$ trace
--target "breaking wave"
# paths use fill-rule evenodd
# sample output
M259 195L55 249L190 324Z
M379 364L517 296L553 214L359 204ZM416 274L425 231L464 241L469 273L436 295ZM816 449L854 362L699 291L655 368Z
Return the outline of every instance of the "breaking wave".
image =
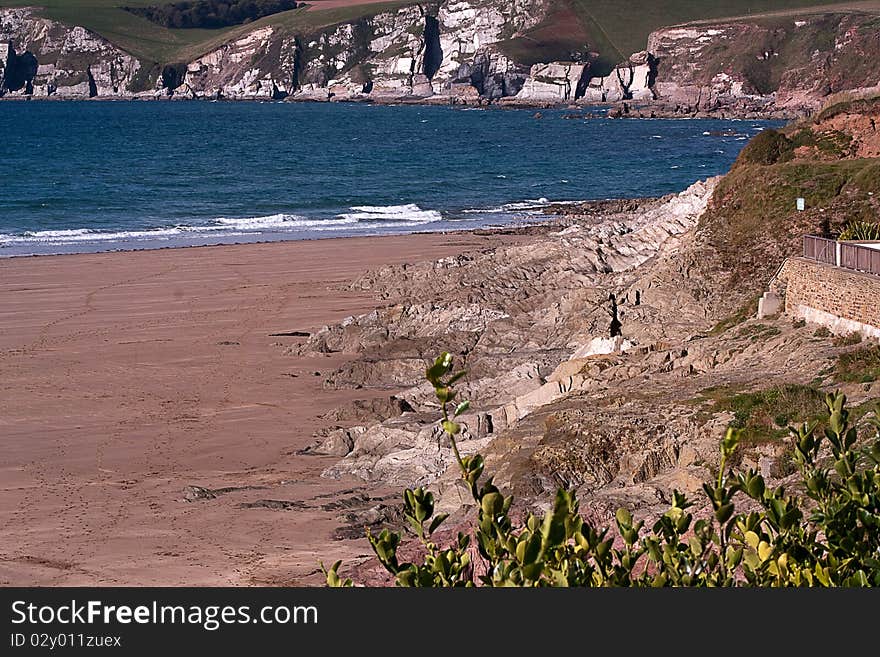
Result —
M542 197L538 199L528 199L521 201L508 203L500 206L489 208L472 208L461 210L462 214L488 214L521 213L527 214L540 213L550 202L547 198Z
M358 221L353 219L341 218L309 219L298 215L284 214L275 214L266 216L241 218L220 217L201 225L180 225L139 230L111 231L83 228L59 230L30 231L19 234L0 234L0 246L53 245L88 243L163 241L189 237L210 236L235 236L276 232L319 231L343 230Z
M386 222L390 221L416 224L429 223L442 220L442 214L435 210L424 210L415 204L406 204L404 205L374 206L354 206L350 208L353 212L336 215L342 220L353 222L375 222L379 221Z

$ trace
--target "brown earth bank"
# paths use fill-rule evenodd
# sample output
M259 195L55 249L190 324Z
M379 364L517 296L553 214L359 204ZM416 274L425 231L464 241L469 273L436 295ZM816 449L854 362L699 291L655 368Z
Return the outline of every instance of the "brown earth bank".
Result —
M344 403L390 395L388 390L324 389L323 379L346 360L338 354L281 355L319 326L370 310L377 304L368 292L349 290L348 283L370 267L469 253L530 238L508 234L434 235L363 238L0 260L0 433L4 455L0 467L0 582L4 585L201 585L298 584L314 582L319 559L357 559L369 551L364 540L335 541L354 522L356 538L388 490L350 477L327 479L319 476L335 459L297 454L325 422L318 416Z

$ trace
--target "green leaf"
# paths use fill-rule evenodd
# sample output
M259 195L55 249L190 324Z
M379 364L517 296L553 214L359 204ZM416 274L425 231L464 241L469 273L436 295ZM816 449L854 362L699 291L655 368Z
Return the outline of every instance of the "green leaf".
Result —
M729 503L721 506L719 508L715 513L716 518L718 522L722 525L728 521L732 514L734 510L734 503Z
M453 417L457 417L468 410L470 407L470 401L464 401L459 403L454 412Z
M754 499L762 499L765 489L765 484L763 478L759 474L750 480L747 485L747 494Z
M429 527L429 533L432 533L448 518L449 514L447 513L441 513L434 517Z
M448 434L452 436L456 435L460 432L461 428L459 424L455 422L448 420L444 420L441 424L443 430Z
M447 386L451 386L464 377L468 373L465 371L459 371L451 376L447 382Z
M481 505L483 513L488 517L493 518L502 512L504 499L500 493L496 492L490 492L483 496L481 500Z
M436 359L433 365L426 370L426 378L432 383L436 382L450 370L452 365L452 357L448 352L444 352Z

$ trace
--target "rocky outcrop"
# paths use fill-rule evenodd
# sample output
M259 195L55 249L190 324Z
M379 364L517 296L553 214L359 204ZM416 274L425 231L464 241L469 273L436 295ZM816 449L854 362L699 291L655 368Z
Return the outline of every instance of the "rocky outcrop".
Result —
M681 236L692 230L714 189L714 179L660 200L634 201L635 212L615 212L613 202L599 225L572 221L545 235L541 240L479 255L462 256L406 267L388 267L364 275L354 286L387 298L391 305L316 331L296 352L303 354L337 352L351 354L353 360L325 378L325 386L407 389L395 395L410 409L378 424L336 428L321 438L314 451L345 456L324 474L335 477L350 473L371 481L425 484L441 476L453 459L437 431L432 391L422 384L425 360L446 349L457 354L470 375L461 393L474 401L473 412L463 417L462 450L483 450L492 439L511 431L538 409L583 390L595 389L590 367L602 367L602 357L632 349L655 349L650 346L686 333L694 321L707 322L691 302L690 308L676 307L677 321L660 324L652 321L667 302L647 289L630 290L645 263L675 252ZM437 288L436 280L444 280L443 290Z
M0 45L0 64L3 68L3 82L0 86L0 94L69 97L116 96L129 96L143 89L150 77L137 59L95 34L81 27L72 27L41 17L31 8L0 9Z
M572 102L580 97L579 92L585 86L582 80L585 76L589 79L589 65L570 62L556 62L554 63L533 65L521 89L516 95L515 99L533 102L565 103Z
M461 451L483 453L497 484L527 506L542 506L559 485L576 490L588 515L610 518L620 505L649 516L668 507L670 491L697 492L717 465L719 436L733 419L731 401L738 394L793 386L814 401L822 399L818 381L832 389L840 384L828 378L838 355L850 347L786 317L730 320L719 308L719 298L738 303L751 292L698 268L695 260L706 255L704 216L717 182L712 180L663 199L599 202L570 207L569 215L520 244L428 262L382 268L365 274L352 287L373 292L385 307L316 332L295 351L301 354L345 352L352 360L325 379L325 386L394 390L390 403L353 408L326 416L328 428L317 437L313 453L337 456L339 460L324 471L325 477L357 476L369 484L430 485L442 510L452 512L471 502L459 485L451 448L437 428L438 408L431 388L422 382L426 362L442 350L450 350L469 375L459 385L461 396L473 403L462 419ZM773 482L791 470L790 447L780 436L782 419L773 414L764 420L775 437L747 443L738 454L742 468L757 467ZM845 390L858 403L880 396L880 386L851 385Z
M518 0L502 10L493 0L457 0L427 5L412 5L332 26L306 36L267 25L228 43L188 64L187 87L192 94L211 96L220 92L225 97L269 97L275 88L295 98L329 99L390 98L436 96L467 100L479 95L492 98L516 94L527 76L527 70L512 63L492 47L500 40L536 23L542 15L543 0Z
M829 93L874 86L880 83L880 73L874 63L880 54L880 33L877 29L875 15L852 12L804 15L780 18L685 25L659 30L650 35L647 48L660 61L656 81L658 95L667 101L702 108L708 108L740 99L766 98L779 106L815 108Z
M582 93L578 97L587 103L629 101L649 101L654 100L659 96L655 85L660 63L659 59L648 51L633 54L627 61L616 66L608 76L591 78L587 81Z

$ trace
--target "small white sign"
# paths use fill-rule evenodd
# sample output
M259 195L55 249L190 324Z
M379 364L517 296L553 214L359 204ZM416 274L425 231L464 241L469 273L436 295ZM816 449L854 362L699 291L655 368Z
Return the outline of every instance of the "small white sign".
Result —
M796 206L798 211L804 211L805 209L805 199L799 196L796 200Z

